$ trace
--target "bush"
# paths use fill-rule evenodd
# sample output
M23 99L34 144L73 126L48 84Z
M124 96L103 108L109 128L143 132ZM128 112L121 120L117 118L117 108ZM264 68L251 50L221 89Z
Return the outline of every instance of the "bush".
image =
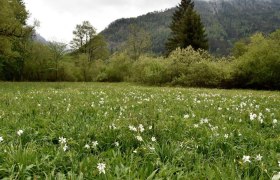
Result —
M189 66L187 76L183 76L178 79L179 82L184 85L195 87L201 87L216 88L223 87L226 82L230 79L230 63L226 62L218 61L220 62L207 61L203 60L203 61L196 63L194 63Z
M189 76L191 76L192 71L190 71L190 67L194 65L198 67L200 62L207 61L211 61L215 59L207 52L203 50L200 50L196 51L190 46L185 49L181 49L179 48L172 52L168 58L171 63L170 69L172 78L172 84L177 85L182 85L186 86L190 85L190 82L186 82L188 78L190 80Z
M121 82L130 79L131 70L132 62L128 57L126 54L122 53L118 54L116 54L111 57L106 67L103 71L100 71L100 73L97 78L97 81L102 82Z
M132 69L133 75L132 77L133 81L144 83L152 85L156 85L170 82L171 80L171 76L169 68L171 64L167 59L160 58L142 57L139 60L134 63Z
M258 33L251 37L251 41L249 45L248 44L248 49L246 53L238 58L235 66L234 81L234 85L237 87L247 88L270 89L280 89L280 50L279 52L280 46L280 29L266 38L262 34Z

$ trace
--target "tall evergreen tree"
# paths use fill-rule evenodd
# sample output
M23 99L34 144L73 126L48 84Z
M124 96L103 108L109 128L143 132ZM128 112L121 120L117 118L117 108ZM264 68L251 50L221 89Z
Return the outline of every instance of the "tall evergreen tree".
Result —
M194 9L194 2L191 0L182 0L177 9L173 15L172 20L172 22L170 26L172 32L166 44L166 51L168 55L174 50L179 47L181 48L185 48L189 46L192 46L195 50L199 49L203 49L207 50L208 48L208 42L204 27L201 21L200 17Z

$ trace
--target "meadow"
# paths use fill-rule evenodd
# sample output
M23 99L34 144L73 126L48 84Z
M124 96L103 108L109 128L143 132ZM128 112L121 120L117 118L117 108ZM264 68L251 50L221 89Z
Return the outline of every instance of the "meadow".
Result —
M0 179L267 179L276 178L280 169L280 91L259 91L156 87L149 87L126 83L113 84L107 83L12 83L0 82Z

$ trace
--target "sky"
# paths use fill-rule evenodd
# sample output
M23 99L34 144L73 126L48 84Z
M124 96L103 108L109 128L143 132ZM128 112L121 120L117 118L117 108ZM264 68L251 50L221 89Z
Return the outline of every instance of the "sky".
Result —
M82 21L87 20L97 29L97 33L101 31L109 25L113 21L121 18L134 17L145 14L149 12L164 10L168 8L174 7L180 3L180 0L24 0L26 7L30 14L30 17L28 21L29 24L33 24L35 19L40 22L40 26L36 31L47 40L52 41L57 41L67 43L69 43L73 37L72 33L76 25L82 23Z

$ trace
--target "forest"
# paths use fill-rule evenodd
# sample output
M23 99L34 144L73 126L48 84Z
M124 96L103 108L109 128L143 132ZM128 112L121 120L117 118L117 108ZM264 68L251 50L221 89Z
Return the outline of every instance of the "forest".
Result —
M209 51L213 54L221 56L230 55L235 42L239 41L239 40L248 38L257 32L261 32L267 35L280 27L280 2L277 0L264 1L266 0L233 0L227 1L221 0L203 1L199 0L195 2L195 8L200 15L207 32L210 46ZM153 12L134 18L120 19L112 23L103 31L101 33L106 39L109 44L109 47L114 51L119 49L119 48L127 39L126 35L129 31L130 24L135 24L141 27L151 35L151 52L157 54L162 54L165 49L164 44L168 37L171 31L169 27L172 15L177 8L171 8L166 10L157 12L158 11Z
M160 12L155 12L135 18L117 20L101 33L97 34L95 28L87 21L81 22L73 31L73 41L69 45L58 42L41 42L36 40L36 22L33 26L27 25L28 12L23 2L19 0L9 1L5 0L0 2L0 80L5 81L67 81L74 82L78 81L87 82L133 82L151 85L160 85L194 87L225 88L280 89L280 32L279 28L280 20L279 1L255 1L251 0L243 1L238 0L209 2L195 1L195 7L200 15L208 36L209 44L209 50L195 50L190 46L186 48L178 48L167 56L163 54L163 49L170 32L169 26L174 8Z

